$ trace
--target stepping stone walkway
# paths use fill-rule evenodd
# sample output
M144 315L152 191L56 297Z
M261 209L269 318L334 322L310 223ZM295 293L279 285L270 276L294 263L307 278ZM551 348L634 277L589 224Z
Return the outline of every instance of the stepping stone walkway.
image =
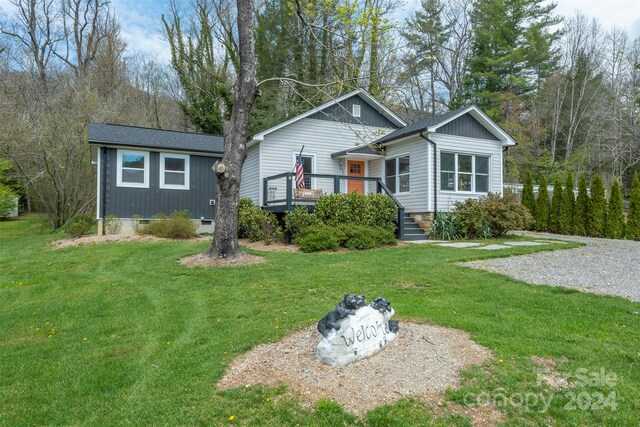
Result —
M538 246L547 244L547 243L531 241L507 241L509 242L504 242L505 245L514 246Z
M496 250L508 248L510 248L513 246L509 246L498 244L490 244L488 245L479 247L475 247L471 249L480 250Z
M440 246L447 247L460 248L466 248L479 246L483 245L481 243L467 242L456 242L454 243L441 243L437 245Z

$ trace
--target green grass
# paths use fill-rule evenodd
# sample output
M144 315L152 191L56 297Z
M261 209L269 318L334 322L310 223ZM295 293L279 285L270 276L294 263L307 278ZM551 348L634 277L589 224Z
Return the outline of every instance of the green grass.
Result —
M392 249L326 254L261 253L268 262L251 266L188 269L178 263L179 258L205 250L206 242L110 243L50 251L46 242L61 237L41 233L37 216L0 223L0 425L132 424L137 425L225 425L229 424L248 425L470 425L468 417L438 410L411 398L373 410L359 419L332 402L320 402L312 412L283 388L250 387L218 392L215 385L232 359L260 343L276 341L294 329L312 324L334 307L345 292L365 294L369 300L381 294L391 301L399 321L411 319L467 330L475 341L491 349L495 357L488 364L465 371L462 388L446 393L452 404L474 403L476 397L503 395L513 398L529 393L553 398L547 411L540 405L499 405L508 425L639 425L640 415L640 327L639 304L619 298L598 296L565 289L530 285L506 277L457 265L461 261L571 247L575 244L516 248L491 252L418 245ZM557 369L564 374L605 370L618 376L615 386L580 384L573 389L557 390L536 383L537 366L529 359L532 354L559 360ZM572 394L590 397L614 392L617 408L571 410Z

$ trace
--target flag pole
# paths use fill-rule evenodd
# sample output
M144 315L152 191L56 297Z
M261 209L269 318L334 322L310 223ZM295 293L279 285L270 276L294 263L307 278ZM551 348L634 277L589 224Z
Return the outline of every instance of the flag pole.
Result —
M301 156L304 149L305 145L303 145L299 153L296 157L292 171L293 172L295 172L295 168L297 163L298 157Z

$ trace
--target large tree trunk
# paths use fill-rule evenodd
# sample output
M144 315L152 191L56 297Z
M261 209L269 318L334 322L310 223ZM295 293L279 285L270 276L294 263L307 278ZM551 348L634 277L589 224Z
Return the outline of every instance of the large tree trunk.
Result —
M237 70L237 80L234 86L234 100L230 120L225 122L224 129L225 146L222 161L216 162L213 168L217 178L217 197L215 227L213 240L206 253L209 257L222 258L233 258L242 254L237 237L237 209L239 194L241 171L247 152L248 123L251 109L257 95L255 53L253 26L254 4L253 0L237 0L238 53L239 63Z

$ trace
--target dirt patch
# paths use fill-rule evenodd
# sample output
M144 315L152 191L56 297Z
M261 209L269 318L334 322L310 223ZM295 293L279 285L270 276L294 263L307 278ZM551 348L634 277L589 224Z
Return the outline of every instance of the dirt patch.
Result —
M542 357L533 355L531 358L534 362L542 367L542 370L538 372L538 379L543 381L553 388L568 388L576 386L572 383L571 383L560 373L556 369L556 362L552 359Z
M180 263L189 267L210 267L233 266L248 265L261 263L265 261L263 257L256 256L244 253L239 256L232 259L227 259L211 258L201 253L180 259Z
M95 235L89 235L76 238L68 238L54 241L50 243L51 249L59 249L69 247L88 245L93 245L114 242L123 242L140 241L145 242L164 241L168 241L172 239L165 239L147 235L132 234L130 235L105 235L101 236ZM212 237L200 236L191 240L200 241L210 240Z
M410 322L400 322L400 335L389 347L370 358L358 361L344 367L330 367L315 359L316 348L321 338L314 325L296 332L275 343L259 345L233 362L218 385L220 390L247 385L264 384L272 387L284 383L311 406L321 398L333 399L350 412L360 415L373 408L406 397L415 397L436 405L442 398L441 393L447 389L457 387L460 382L459 372L471 365L483 363L491 357L489 350L471 341L468 333L453 329Z
M298 246L293 244L286 244L282 242L277 241L267 245L264 241L252 242L248 239L239 239L239 243L240 245L254 250L270 252L288 252L301 253L301 252Z

